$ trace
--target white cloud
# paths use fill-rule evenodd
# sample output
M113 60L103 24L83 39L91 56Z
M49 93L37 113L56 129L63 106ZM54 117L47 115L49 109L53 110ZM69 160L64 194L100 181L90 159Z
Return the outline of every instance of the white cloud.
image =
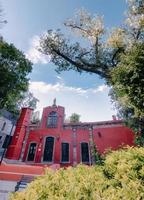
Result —
M108 90L108 86L104 84L99 86L98 87L95 91L96 93L99 92L103 92L107 90Z
M55 84L46 83L41 81L42 82L30 82L30 88L31 90L40 92L46 94L49 92L71 92L78 95L82 95L86 98L89 93L99 93L104 92L108 90L108 87L105 85L104 84L99 86L96 88L82 89L84 88L76 87L67 86L63 83L65 82L59 82ZM60 77L56 77L59 79L63 81L64 80Z
M50 92L56 92L54 93L63 92L69 92L79 95L83 95L84 97L86 93L87 94L91 89L85 89L79 88L68 86L67 86L63 83L59 83L59 82L55 84L53 84L42 82L30 82L30 90L39 92L45 94L49 93Z
M60 76L56 76L57 79L63 82L64 82L63 78Z
M56 98L57 100L57 104L65 107L66 111L66 116L70 116L71 114L75 112L80 114L81 116L81 121L92 121L107 120L111 119L111 116L116 113L110 108L112 107L108 95L109 88L105 85L101 85L96 88L92 88L84 89L80 87L74 87L65 85L60 79L60 82L55 83L57 84L53 84L42 82L30 82L30 86L29 87L30 91L34 94L35 97L39 99L38 105L37 109L42 111L43 107L47 106L52 105L53 99Z
M30 43L30 47L28 51L26 52L26 56L32 63L36 64L40 63L41 64L46 64L50 62L50 56L43 55L38 49L39 47L40 37L37 35L36 35L31 39Z

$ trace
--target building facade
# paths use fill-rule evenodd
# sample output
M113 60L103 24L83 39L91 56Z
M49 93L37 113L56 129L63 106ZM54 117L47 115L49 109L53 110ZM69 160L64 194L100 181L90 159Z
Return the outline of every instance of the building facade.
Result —
M92 164L93 162L93 150L95 145L99 153L103 153L109 149L117 149L125 145L134 145L134 135L131 129L123 125L122 121L114 119L110 121L81 123L83 122L75 123L65 123L64 119L65 115L65 111L64 107L56 105L56 101L54 104L43 109L42 117L40 122L36 124L32 124L31 122L32 109L28 108L23 108L19 119L17 122L16 128L10 145L7 150L6 157L8 159L16 160L20 160L26 163L34 165L46 165L59 164L62 166L74 166L79 163Z
M14 133L16 120L11 113L5 110L1 109L0 112L0 157L1 157L5 149L9 144Z

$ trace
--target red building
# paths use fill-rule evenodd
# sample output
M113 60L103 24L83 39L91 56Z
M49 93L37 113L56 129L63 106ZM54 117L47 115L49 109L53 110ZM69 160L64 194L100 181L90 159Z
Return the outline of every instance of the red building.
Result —
M31 121L32 109L28 108L23 108L19 119L17 122L16 128L10 146L9 146L6 154L6 158L14 160L20 160L30 164L40 165L45 164L45 165L58 164L62 166L66 166L70 165L74 166L79 163L92 164L93 160L93 148L95 143L97 149L100 153L104 153L107 149L117 149L123 145L133 145L134 136L132 130L123 125L122 121L114 119L110 121L96 122L80 123L65 123L64 119L65 115L65 109L61 106L57 106L54 101L54 104L43 109L43 112L41 122L37 124L33 124L29 121Z

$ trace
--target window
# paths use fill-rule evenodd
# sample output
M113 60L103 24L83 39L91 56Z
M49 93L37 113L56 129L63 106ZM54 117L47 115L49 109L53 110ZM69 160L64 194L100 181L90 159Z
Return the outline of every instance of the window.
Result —
M34 161L36 149L36 143L31 143L29 146L29 150L28 154L27 161Z
M53 158L53 154L54 144L54 138L52 137L47 137L46 140L45 144L44 153L43 161L46 162L52 162Z
M4 131L6 124L6 122L4 122L2 127L1 130L2 131Z
M102 137L101 132L98 132L98 136L101 138Z
M89 163L89 150L88 143L83 143L85 142L81 143L81 158L83 163Z
M69 162L69 143L62 143L61 146L61 151L62 155L61 158L61 162Z
M47 122L47 127L49 128L53 128L57 127L57 117L58 119L57 114L56 112L52 112L48 115Z
M7 148L10 143L11 143L12 136L6 135L4 142L2 146L2 148Z

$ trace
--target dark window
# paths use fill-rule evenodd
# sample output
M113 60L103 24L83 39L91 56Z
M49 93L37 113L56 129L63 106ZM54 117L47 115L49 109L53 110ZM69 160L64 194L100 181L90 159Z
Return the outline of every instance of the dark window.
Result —
M6 135L4 142L2 146L2 148L7 148L10 143L11 143L12 136Z
M82 162L87 163L89 162L89 150L88 143L81 143L81 154Z
M69 143L63 143L61 144L62 152L61 150L62 155L61 160L63 162L69 162Z
M101 137L102 137L101 132L98 132L98 136Z
M34 161L36 149L36 143L31 143L29 147L28 158L27 156L27 161Z
M5 129L6 123L7 122L4 122L2 127L1 130L2 131Z
M58 120L57 113L56 112L52 112L48 115L47 122L47 127L49 128L53 128L57 127L57 118Z
M43 161L50 162L52 162L53 156L54 142L54 138L52 137L47 137L46 140L45 144L44 153Z

